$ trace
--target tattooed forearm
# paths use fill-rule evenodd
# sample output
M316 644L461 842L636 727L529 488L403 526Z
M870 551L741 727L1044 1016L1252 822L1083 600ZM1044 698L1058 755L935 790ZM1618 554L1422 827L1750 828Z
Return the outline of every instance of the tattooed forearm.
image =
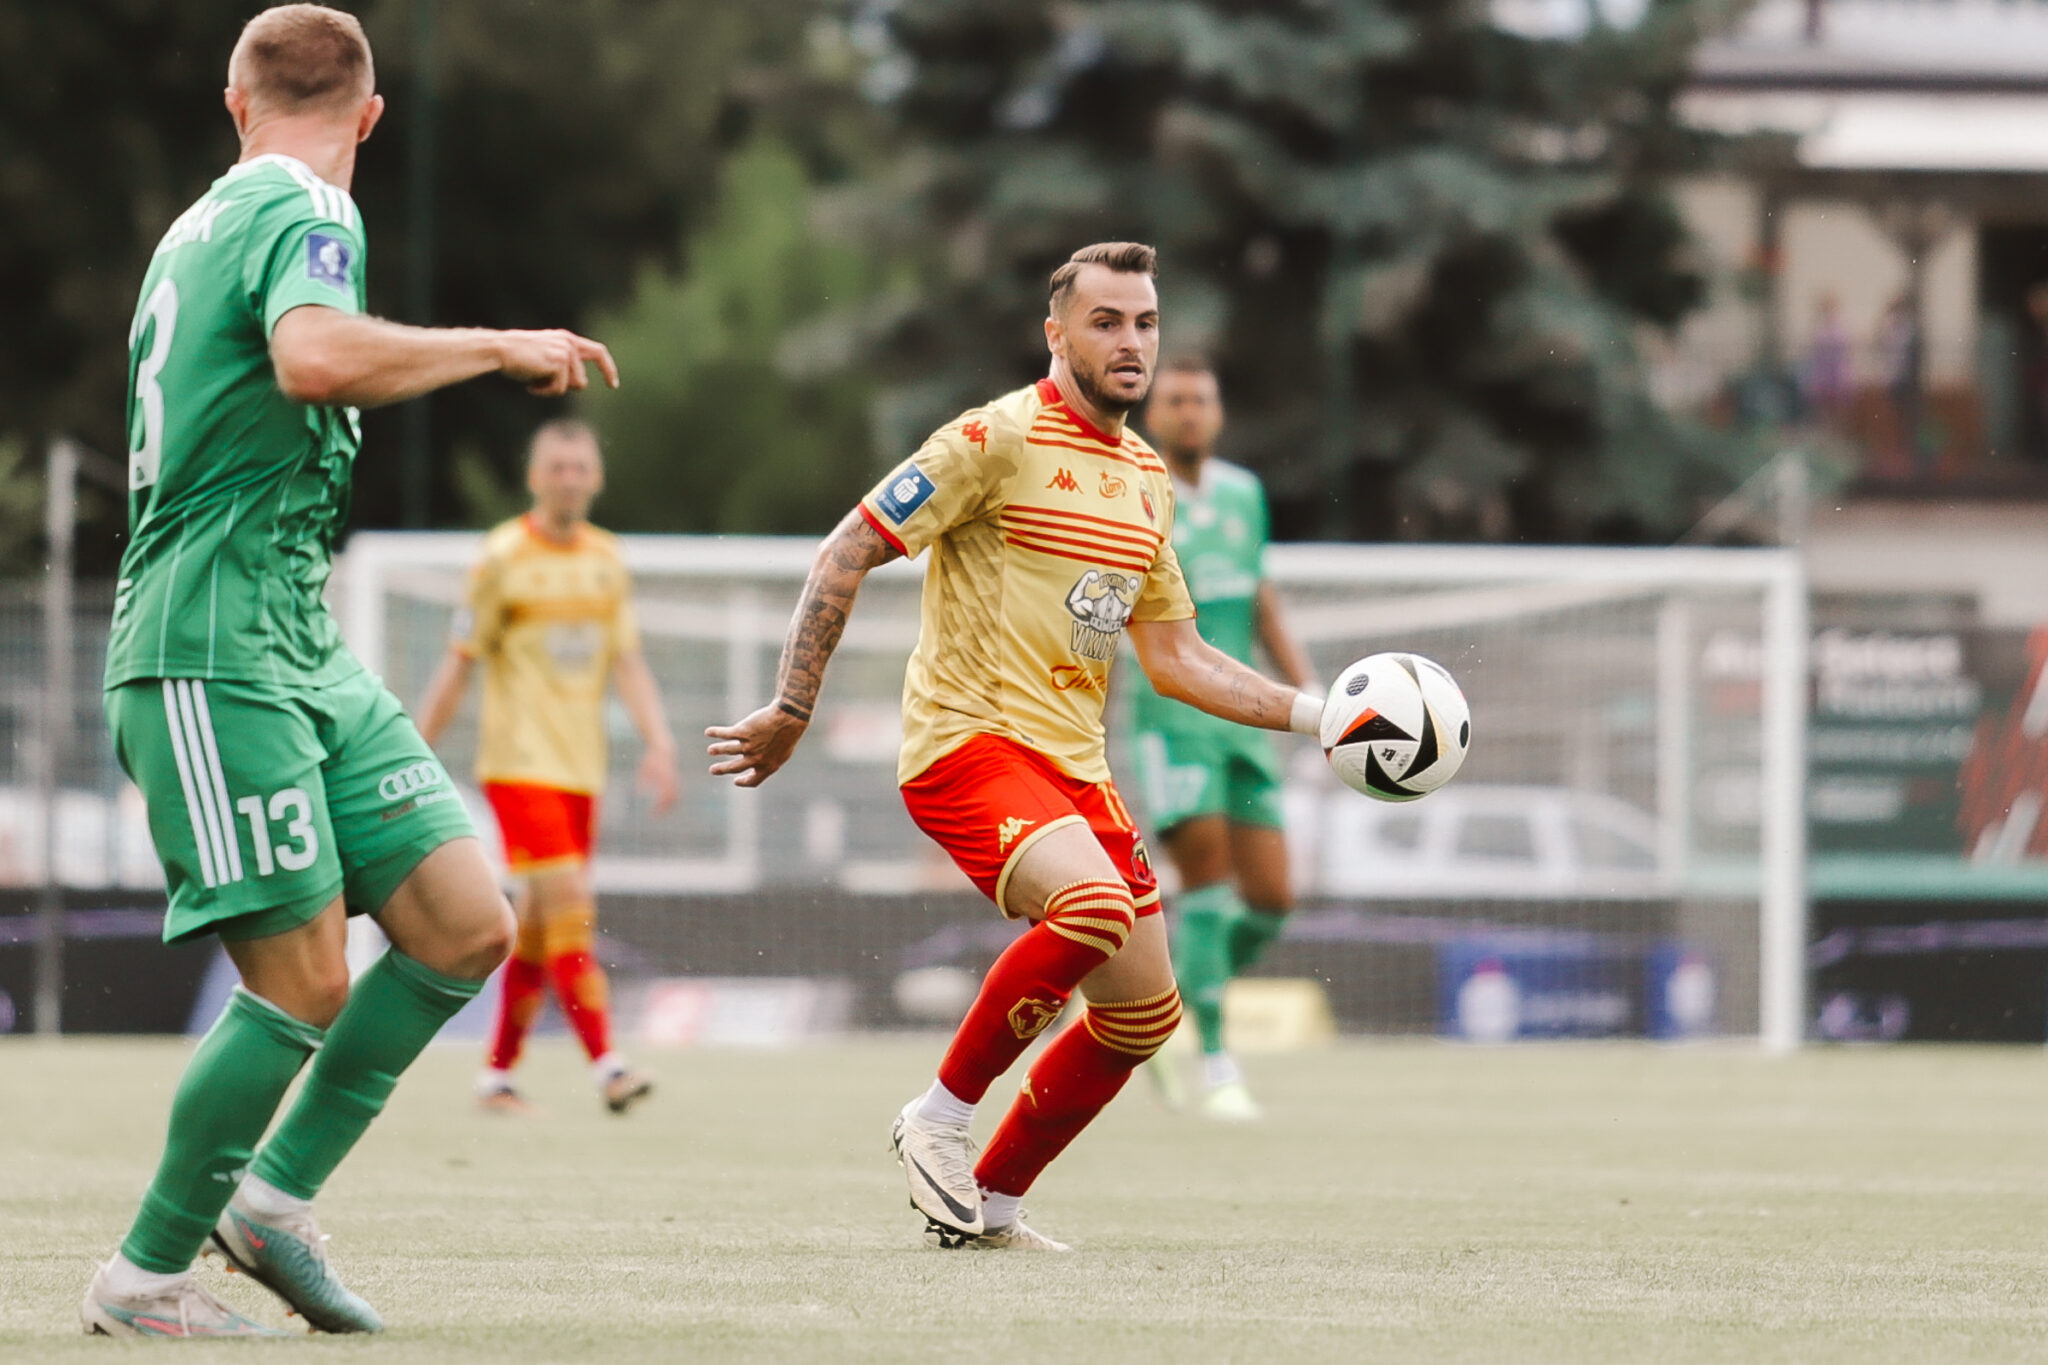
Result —
M777 707L800 721L810 721L822 684L825 667L840 641L863 577L869 571L895 557L897 552L855 510L822 545L808 577L780 659L777 680Z

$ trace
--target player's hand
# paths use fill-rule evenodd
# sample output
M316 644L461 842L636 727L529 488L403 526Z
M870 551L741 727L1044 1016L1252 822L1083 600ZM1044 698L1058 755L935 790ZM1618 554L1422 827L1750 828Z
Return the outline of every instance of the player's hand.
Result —
M675 805L680 795L681 782L673 749L668 747L650 747L644 752L639 766L638 781L641 790L650 796L654 814L663 814Z
M714 776L736 775L737 787L758 787L788 761L809 724L771 703L732 725L707 727L705 734L714 741L706 749L716 760L709 769Z
M610 388L620 387L617 367L605 345L565 330L554 329L535 331L507 331L499 333L500 371L538 396L552 397L588 387L586 363L596 363Z

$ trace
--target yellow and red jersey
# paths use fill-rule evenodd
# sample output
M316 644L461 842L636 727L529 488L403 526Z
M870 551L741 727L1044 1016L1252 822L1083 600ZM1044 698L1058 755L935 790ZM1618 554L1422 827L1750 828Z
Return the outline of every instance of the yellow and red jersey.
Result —
M1049 378L961 416L938 432L862 501L862 513L877 532L907 556L932 549L923 591L920 639L906 672L899 782L907 782L976 734L1000 735L1043 754L1068 775L1086 782L1107 781L1102 713L1119 638L1128 622L1187 619L1195 614L1170 539L1174 506L1170 476L1155 452L1131 431L1112 439L1072 410Z
M477 774L484 781L538 785L572 792L595 793L603 788L607 767L604 704L611 663L619 654L639 648L629 578L615 536L585 524L571 543L550 539L530 515L503 523L489 533L483 558L472 571L467 608L456 624L456 647L484 664L485 675Z

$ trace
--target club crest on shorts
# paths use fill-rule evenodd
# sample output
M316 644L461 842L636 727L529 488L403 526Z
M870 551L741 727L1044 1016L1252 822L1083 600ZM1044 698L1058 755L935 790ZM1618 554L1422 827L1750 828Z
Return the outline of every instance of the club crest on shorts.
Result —
M1027 997L1013 1006L1007 1017L1016 1037L1021 1040L1033 1039L1054 1022L1061 1010L1062 1001Z
M1118 637L1128 624L1137 599L1140 581L1135 575L1090 569L1072 586L1065 604L1074 618L1070 631L1070 648L1081 657L1105 661L1113 658Z

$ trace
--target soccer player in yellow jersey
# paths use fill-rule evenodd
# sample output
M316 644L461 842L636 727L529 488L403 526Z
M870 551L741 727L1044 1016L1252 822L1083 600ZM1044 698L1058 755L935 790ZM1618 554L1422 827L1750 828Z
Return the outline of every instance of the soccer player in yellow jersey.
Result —
M956 418L881 483L820 547L791 627L771 703L731 725L708 729L713 772L756 787L786 763L811 720L825 670L865 574L888 560L929 550L920 640L906 670L899 783L913 818L1006 914L1029 924L991 968L927 1091L903 1107L891 1143L936 1245L1066 1251L1026 1224L1019 1202L1038 1176L1175 1030L1181 1011L1150 861L1105 765L1102 710L1120 637L1129 636L1145 674L1162 694L1242 724L1315 733L1322 700L1269 680L1203 641L1171 541L1175 494L1166 467L1125 424L1149 390L1160 341L1154 250L1138 243L1106 243L1082 249L1051 275L1046 331L1050 377ZM1079 988L1088 1003L1083 1017L1044 1049L980 1159L968 1132L976 1105Z
M679 791L674 747L653 678L641 652L630 600L630 582L614 536L588 523L589 508L603 485L601 456L595 434L581 422L562 420L542 425L531 442L527 474L534 510L494 529L471 576L468 607L458 618L454 640L420 707L422 733L432 743L455 715L476 661L485 663L485 685L477 771L498 820L510 869L522 884L516 907L519 925L478 1095L486 1108L515 1111L527 1109L510 1076L549 985L592 1062L600 1091L612 1112L622 1113L651 1091L651 1082L611 1046L606 977L594 954L595 912L589 863L607 762L603 709L609 673L646 747L639 774L659 813L674 804Z

